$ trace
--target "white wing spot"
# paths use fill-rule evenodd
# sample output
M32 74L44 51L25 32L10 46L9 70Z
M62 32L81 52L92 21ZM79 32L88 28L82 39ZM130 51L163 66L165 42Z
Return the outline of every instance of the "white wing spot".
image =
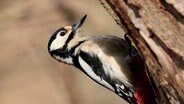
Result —
M123 85L120 86L121 89L125 89L125 86Z

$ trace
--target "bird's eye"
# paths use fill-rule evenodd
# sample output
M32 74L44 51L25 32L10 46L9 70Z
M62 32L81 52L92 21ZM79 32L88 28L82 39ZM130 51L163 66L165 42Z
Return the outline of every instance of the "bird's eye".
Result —
M60 34L60 36L64 36L66 33L66 31L61 31Z

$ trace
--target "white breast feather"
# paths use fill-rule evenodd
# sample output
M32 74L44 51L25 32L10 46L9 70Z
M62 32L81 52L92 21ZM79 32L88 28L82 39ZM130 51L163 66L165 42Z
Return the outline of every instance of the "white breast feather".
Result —
M109 89L113 91L114 91L113 87L108 83L104 80L100 78L100 77L96 75L90 66L80 57L79 58L79 62L81 66L88 75L93 79L99 83L103 85Z

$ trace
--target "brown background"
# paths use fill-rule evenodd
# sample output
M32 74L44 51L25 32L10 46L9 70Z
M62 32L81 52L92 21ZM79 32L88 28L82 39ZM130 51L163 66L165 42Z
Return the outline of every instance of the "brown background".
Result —
M122 99L110 91L100 86L94 82L85 75L80 71L72 66L69 66L58 62L51 58L47 51L47 44L48 40L53 32L58 28L67 25L71 25L75 21L81 18L84 14L88 14L88 17L83 27L83 30L81 31L82 35L105 34L115 34L123 37L123 32L116 24L109 14L105 10L97 0L28 0L0 0L0 104L123 104L124 102Z

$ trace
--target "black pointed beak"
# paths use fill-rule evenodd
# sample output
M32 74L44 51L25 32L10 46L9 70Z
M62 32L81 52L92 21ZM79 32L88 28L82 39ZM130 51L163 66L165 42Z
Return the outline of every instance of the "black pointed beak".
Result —
M72 24L72 28L73 32L76 32L83 24L87 16L88 15L84 15L78 22L73 25Z

